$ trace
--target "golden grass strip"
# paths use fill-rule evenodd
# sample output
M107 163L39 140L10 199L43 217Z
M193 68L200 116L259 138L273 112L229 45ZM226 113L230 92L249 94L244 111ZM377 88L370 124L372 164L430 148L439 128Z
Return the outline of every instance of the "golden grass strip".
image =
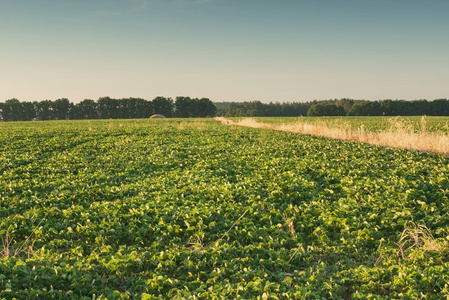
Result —
M449 134L441 132L430 132L425 130L425 115L421 122L422 131L417 132L409 126L405 126L400 121L392 122L391 126L387 131L370 132L365 130L363 125L357 129L353 129L347 124L332 124L332 127L324 123L318 124L313 124L305 122L277 125L273 124L261 123L251 118L247 118L236 122L222 117L215 118L215 120L221 122L222 124L276 130L312 135L335 139L361 142L369 144L395 148L410 149L426 152L449 155Z

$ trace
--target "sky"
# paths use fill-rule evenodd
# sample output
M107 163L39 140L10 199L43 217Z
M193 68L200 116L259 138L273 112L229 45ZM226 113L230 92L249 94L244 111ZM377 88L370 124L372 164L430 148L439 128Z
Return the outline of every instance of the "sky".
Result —
M66 98L75 103L85 99L138 97L150 100L158 96L170 97L185 96L197 98L206 97L216 102L231 101L294 102L345 98L375 100L386 99L403 99L407 100L449 98L449 0L188 0L0 0L0 102L13 98L23 101L55 100L59 98Z

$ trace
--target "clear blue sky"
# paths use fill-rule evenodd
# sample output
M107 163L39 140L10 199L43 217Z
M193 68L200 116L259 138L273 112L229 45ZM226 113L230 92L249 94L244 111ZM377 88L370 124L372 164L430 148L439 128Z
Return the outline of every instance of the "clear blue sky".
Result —
M449 98L449 1L443 0L166 0L0 0L0 103L13 97L23 101L66 98L74 102L108 96L115 98L140 97L150 100L157 96L174 97L178 96L207 97L214 101L303 101L346 97L357 99L424 99Z

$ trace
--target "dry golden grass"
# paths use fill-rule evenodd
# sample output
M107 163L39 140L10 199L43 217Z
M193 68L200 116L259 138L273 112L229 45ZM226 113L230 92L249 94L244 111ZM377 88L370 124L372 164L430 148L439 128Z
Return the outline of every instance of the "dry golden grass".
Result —
M33 229L31 233L23 242L19 243L15 243L13 235L11 235L9 229L0 231L0 238L1 242L0 247L0 258L9 257L17 257L21 256L29 258L35 254L34 246L37 240L36 233L39 229L42 223L53 210L60 210L53 206L40 221L37 226Z
M193 242L189 242L187 243L188 247L188 249L192 250L194 253L198 254L202 253L202 252L204 248L203 237L198 236L200 235L195 235L194 238L195 239Z
M401 237L398 244L399 248L398 251L398 255L400 254L402 258L413 256L413 252L408 254L405 254L411 250L417 249L425 252L432 251L438 252L441 256L448 251L448 245L435 239L429 229L425 225L417 224L413 224L402 232Z
M330 126L324 123L312 124L304 122L293 124L286 124L280 125L261 123L251 118L244 119L237 122L221 117L215 119L225 125L232 125L275 130L285 131L303 134L307 134L335 139L355 141L388 147L410 149L441 154L449 154L449 136L447 133L426 131L426 119L424 115L421 121L421 129L418 133L412 127L407 125L396 118L391 119L390 129L385 131L375 132L370 132L366 131L363 125L357 129L353 129L347 124L343 123Z
M13 238L7 230L6 233L0 236L1 240L0 251L0 258L9 257L15 257L24 256L29 258L34 255L34 248L35 240L30 240L31 235L19 246L16 249L14 246L14 242Z
M291 237L296 240L296 233L293 222L294 222L294 217L289 217L284 211L284 213L282 216L289 233L290 233Z

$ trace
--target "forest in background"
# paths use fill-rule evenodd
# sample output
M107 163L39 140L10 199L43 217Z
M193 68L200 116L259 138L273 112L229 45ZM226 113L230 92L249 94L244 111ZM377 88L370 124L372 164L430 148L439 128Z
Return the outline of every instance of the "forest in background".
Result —
M129 119L148 118L154 114L160 114L166 117L178 117L182 118L195 117L212 117L216 115L216 108L212 101L206 98L202 98L178 97L174 100L166 97L157 97L152 100L147 100L140 98L129 98L115 99L108 97L101 97L96 101L87 99L75 104L65 98L54 100L47 100L31 102L22 102L16 99L12 99L8 100L4 103L0 103L0 120L5 121L57 120L75 119Z
M376 101L358 100L343 98L344 99L317 100L306 102L291 102L281 103L277 102L263 103L259 101L253 101L237 103L234 102L230 103L222 102L214 104L217 106L217 115L229 117L240 117L301 116L415 116L419 115L442 116L449 116L449 100L445 99L437 99L432 101L424 100L415 100L411 101L401 100L380 100Z
M167 117L176 117L180 118L224 116L229 117L312 116L411 116L418 115L441 116L449 116L449 100L445 99L408 101L404 100L380 100L374 101L347 99L316 100L307 102L287 102L281 103L277 102L263 103L259 101L233 102L213 102L207 98L193 98L180 96L175 99L164 97L157 97L152 100L147 100L140 98L129 98L115 99L108 97L102 97L97 100L86 99L76 104L65 98L54 100L48 100L29 102L12 99L0 103L0 121L62 120L69 119L128 119L147 118L154 114L161 114Z

